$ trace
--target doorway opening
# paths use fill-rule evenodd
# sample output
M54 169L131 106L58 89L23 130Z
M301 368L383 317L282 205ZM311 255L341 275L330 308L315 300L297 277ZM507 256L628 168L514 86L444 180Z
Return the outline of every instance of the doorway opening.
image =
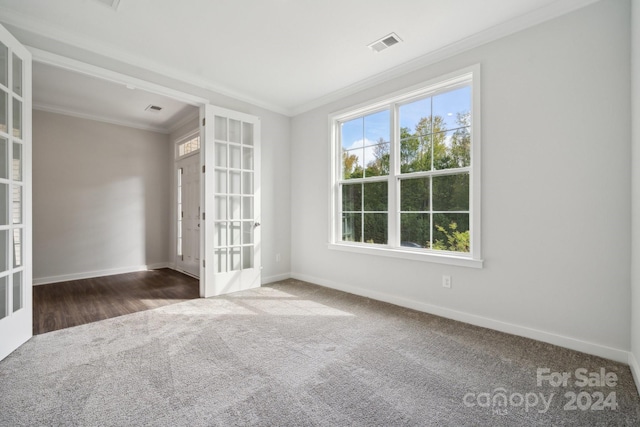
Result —
M177 140L175 145L176 153L175 181L176 189L176 269L199 279L200 257L200 214L201 210L200 201L200 149L201 141L199 131L195 131Z

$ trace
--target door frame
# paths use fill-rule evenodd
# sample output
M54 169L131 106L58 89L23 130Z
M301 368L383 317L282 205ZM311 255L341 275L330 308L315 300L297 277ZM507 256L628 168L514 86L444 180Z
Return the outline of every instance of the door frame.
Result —
M178 219L181 213L177 211L178 202L178 176L177 172L179 163L184 160L191 157L197 157L199 162L199 169L201 166L201 157L200 153L202 149L201 147L196 151L189 153L180 158L178 149L179 145L192 139L197 136L201 136L200 128L196 123L196 128L191 130L172 140L173 156L173 162L172 171L173 175L172 204L172 225L171 229L172 237L171 241L173 249L173 264L175 269L183 273L198 279L200 278L198 269L198 274L193 274L178 267L179 264L177 247L178 235ZM199 174L200 189L202 185L202 176ZM194 116L192 120L197 120L198 116ZM199 204L201 195L199 193ZM201 142L202 145L202 137Z
M18 348L32 337L33 314L32 299L33 282L32 277L32 238L33 232L32 207L32 54L14 35L0 24L0 31L3 41L8 41L7 76L13 76L13 57L16 52L22 61L22 92L15 99L16 91L12 87L12 78L8 78L6 103L7 135L11 134L10 130L13 126L13 115L12 100L18 99L21 103L21 127L22 133L19 138L21 146L22 175L20 179L14 179L12 166L7 169L7 201L13 200L11 184L15 182L21 182L22 222L14 224L10 205L7 205L7 239L5 243L7 269L3 271L7 273L6 308L10 308L8 315L2 318L2 342L0 342L0 360L2 360ZM22 306L17 312L9 302L13 300L13 282L16 270L21 273L22 287ZM21 265L15 265L10 255L14 250L15 243L11 231L22 230L21 239ZM11 164L15 136L10 136L7 140L7 163Z

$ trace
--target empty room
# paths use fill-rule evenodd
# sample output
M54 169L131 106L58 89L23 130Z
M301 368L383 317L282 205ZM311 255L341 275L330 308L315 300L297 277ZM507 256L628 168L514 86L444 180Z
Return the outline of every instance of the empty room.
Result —
M640 0L396 0L244 0L240 1L98 0L0 0L0 197L0 359L0 426L69 425L232 426L435 426L640 425L640 59Z

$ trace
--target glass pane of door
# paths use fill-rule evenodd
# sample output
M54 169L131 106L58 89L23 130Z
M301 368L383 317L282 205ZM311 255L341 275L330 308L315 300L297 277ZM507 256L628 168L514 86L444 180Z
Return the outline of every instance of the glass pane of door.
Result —
M214 170L215 208L214 241L216 246L215 259L217 263L216 272L222 272L243 270L254 266L253 245L253 223L246 220L253 220L254 160L253 124L220 116L215 116L215 139Z

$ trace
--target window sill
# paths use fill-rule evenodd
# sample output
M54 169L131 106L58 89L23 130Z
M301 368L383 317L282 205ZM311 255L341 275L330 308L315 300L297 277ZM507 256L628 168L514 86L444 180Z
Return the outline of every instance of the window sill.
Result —
M450 254L427 253L406 249L391 248L384 246L375 247L377 246L343 243L328 243L328 249L370 255L383 256L395 258L442 264L482 269L484 260L480 259L474 259L470 257Z

